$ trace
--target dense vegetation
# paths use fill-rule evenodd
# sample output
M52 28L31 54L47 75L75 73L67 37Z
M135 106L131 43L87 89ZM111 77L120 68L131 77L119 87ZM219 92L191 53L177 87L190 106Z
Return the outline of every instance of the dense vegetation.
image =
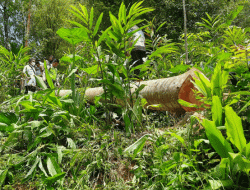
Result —
M248 60L249 29L247 25L249 1L204 1L196 0L187 2L189 63L185 63L182 4L178 1L156 1L150 0L143 2L96 0L93 4L89 1L38 0L40 1L4 1L0 2L2 18L0 59L0 188L5 189L246 189L250 187L249 173L250 169L249 116L250 95L249 88L250 78ZM128 39L132 36L126 31L136 24L141 27L147 37L147 59L145 64L137 67L141 70L140 77L146 79L153 79L176 76L194 67L202 71L210 80L199 74L194 83L197 89L197 98L204 102L204 111L197 113L188 113L183 117L164 112L153 112L145 109L146 100L138 95L143 87L137 89L133 95L129 91L134 79L131 74L133 71L125 60L131 58L125 54L133 49L128 44ZM60 57L59 79L61 84L60 88L54 86L48 74L47 78L49 89L39 77L35 77L41 89L35 93L24 95L18 85L22 70L30 57L44 58L51 54ZM83 95L87 87L103 86L104 93L101 97L97 97L94 104L89 104ZM56 92L63 89L71 89L72 93L59 97ZM229 72L235 72L234 78L238 79L237 85L231 85ZM30 31L28 33L27 18L28 12L32 12ZM115 98L126 100L124 106L116 105ZM186 106L197 106L181 100L180 103ZM29 46L23 47L27 39Z

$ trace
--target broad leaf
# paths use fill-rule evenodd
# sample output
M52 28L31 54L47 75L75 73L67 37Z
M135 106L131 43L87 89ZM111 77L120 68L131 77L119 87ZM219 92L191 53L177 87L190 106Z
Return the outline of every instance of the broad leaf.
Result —
M218 96L213 96L212 99L212 110L211 108L212 114L212 118L215 123L216 126L222 126L222 107L221 102Z
M47 66L47 64L45 60L44 63L44 67L45 71L46 79L51 89L54 89L54 85L48 71ZM51 93L55 96L55 92Z
M75 58L75 62L76 61L83 59L84 58L78 55L73 56L71 53L70 55L63 56L60 60L60 61L69 62L69 63L73 62L73 57Z
M181 99L178 99L178 103L185 107L192 107L196 108L199 107L195 104L193 104Z
M0 123L5 123L3 124L9 125L13 123L16 123L18 119L16 115L14 114L16 113L12 113L10 112L6 113L0 112Z
M44 90L48 89L47 88L47 87L43 80L40 76L36 76L35 74L36 81L39 86Z
M210 121L206 119L204 119L202 123L202 124L205 128L206 134L211 144L218 154L223 158L228 158L229 156L229 152L232 152L233 154L233 151L230 145L226 140L221 133L216 127L214 121Z
M211 84L209 80L203 76L204 75L198 72L195 72L195 74L200 78L198 79L194 78L195 82L193 82L195 86L204 96L209 98L210 96L211 98Z
M89 74L96 74L98 71L98 65L95 65L87 68L81 69L84 71Z
M60 28L57 32L58 35L62 38L70 43L70 44L75 45L79 43L80 42L84 41L88 41L89 39L87 31L83 28L71 28L73 29Z
M246 156L250 161L250 141L246 146Z
M244 134L243 128L242 126L241 119L233 110L230 106L226 106L225 108L226 124L225 124L227 128L227 134L231 142L238 148L241 153L246 146L246 140Z
M3 170L1 171L0 169L0 188L1 188L5 181L8 171L8 169Z

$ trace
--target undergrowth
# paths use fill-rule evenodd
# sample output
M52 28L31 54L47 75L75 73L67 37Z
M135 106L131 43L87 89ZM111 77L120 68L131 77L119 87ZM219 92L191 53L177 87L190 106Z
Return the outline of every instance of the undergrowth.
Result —
M248 131L249 123L249 83L247 45L248 31L230 24L244 7L237 7L222 24L218 16L214 18L207 14L207 18L202 18L203 23L198 23L201 31L195 34L188 34L191 63L184 64L183 45L172 42L165 36L161 37L156 34L165 23L155 28L153 19L144 26L140 16L154 9L141 7L142 2L134 3L128 10L122 2L117 16L109 13L112 25L104 31L98 31L104 17L102 13L94 20L94 7L89 10L84 6L71 7L71 13L77 18L68 21L73 28L60 28L56 33L72 46L60 61L70 65L65 72L58 75L62 87L55 87L48 73L46 61L44 65L49 89L40 77L35 77L41 89L35 93L24 94L15 90L17 86L13 76L20 73L16 66L22 67L29 56L25 53L27 49L23 49L16 55L4 48L0 48L1 69L9 64L13 66L5 73L0 73L0 96L1 107L0 116L0 188L5 189L195 189L243 189L249 187L250 155L250 147ZM204 73L210 80L200 73L196 73L197 77L192 81L196 89L194 93L203 103L200 108L204 111L176 115L166 112L148 111L147 100L140 96L140 92L145 86L137 87L133 93L130 90L134 81L140 79L152 79L176 76L185 72L193 66ZM146 42L148 54L144 64L132 69L129 63L131 59L130 53L134 45L128 46L133 33L126 33L134 24L141 25L149 37ZM84 96L87 87L102 87L104 92L90 103ZM230 84L230 72L235 72L235 77L239 79L235 85ZM186 107L196 107L198 106L179 99L179 103ZM133 72L136 68L142 71L135 79ZM63 96L59 96L60 90L71 89ZM244 49L237 49L237 44L244 44ZM123 106L117 104L117 99L122 100ZM154 108L160 108L162 105L149 105Z

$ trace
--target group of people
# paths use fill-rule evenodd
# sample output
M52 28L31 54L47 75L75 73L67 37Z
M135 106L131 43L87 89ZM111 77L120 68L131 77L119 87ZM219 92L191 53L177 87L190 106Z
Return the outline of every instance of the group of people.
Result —
M29 64L25 66L23 70L24 77L24 81L25 93L26 95L29 91L34 92L35 92L37 88L36 80L35 76L40 76L47 86L49 87L47 82L46 80L46 76L45 72L44 63L39 60L37 60L34 58L30 58L28 63ZM49 72L49 74L53 82L54 82L58 85L59 85L57 81L56 82L57 76L57 67L59 63L59 61L58 59L54 59L54 56L51 55L48 60L44 60L46 61L47 68Z

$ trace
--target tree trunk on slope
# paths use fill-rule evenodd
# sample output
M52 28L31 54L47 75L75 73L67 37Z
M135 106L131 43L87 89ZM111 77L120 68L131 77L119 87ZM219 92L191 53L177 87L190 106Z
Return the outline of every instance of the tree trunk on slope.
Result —
M195 95L193 91L195 88L192 82L193 78L197 78L195 71L202 73L198 69L194 68L181 75L173 77L153 80L145 81L135 84L132 87L131 92L132 94L137 87L143 84L147 85L139 93L142 97L146 99L148 103L144 106L150 109L162 111L169 111L173 113L181 114L192 111L201 110L203 109L184 107L178 103L178 99L184 100L193 104L200 105L203 103L195 99ZM95 88L91 88L87 89L85 93L86 99L90 102L94 102L95 96L98 96L104 93L102 86ZM70 92L70 90L61 90L58 96L62 96L65 94ZM115 99L117 104L124 105L124 100ZM152 107L147 105L161 104L161 107Z

